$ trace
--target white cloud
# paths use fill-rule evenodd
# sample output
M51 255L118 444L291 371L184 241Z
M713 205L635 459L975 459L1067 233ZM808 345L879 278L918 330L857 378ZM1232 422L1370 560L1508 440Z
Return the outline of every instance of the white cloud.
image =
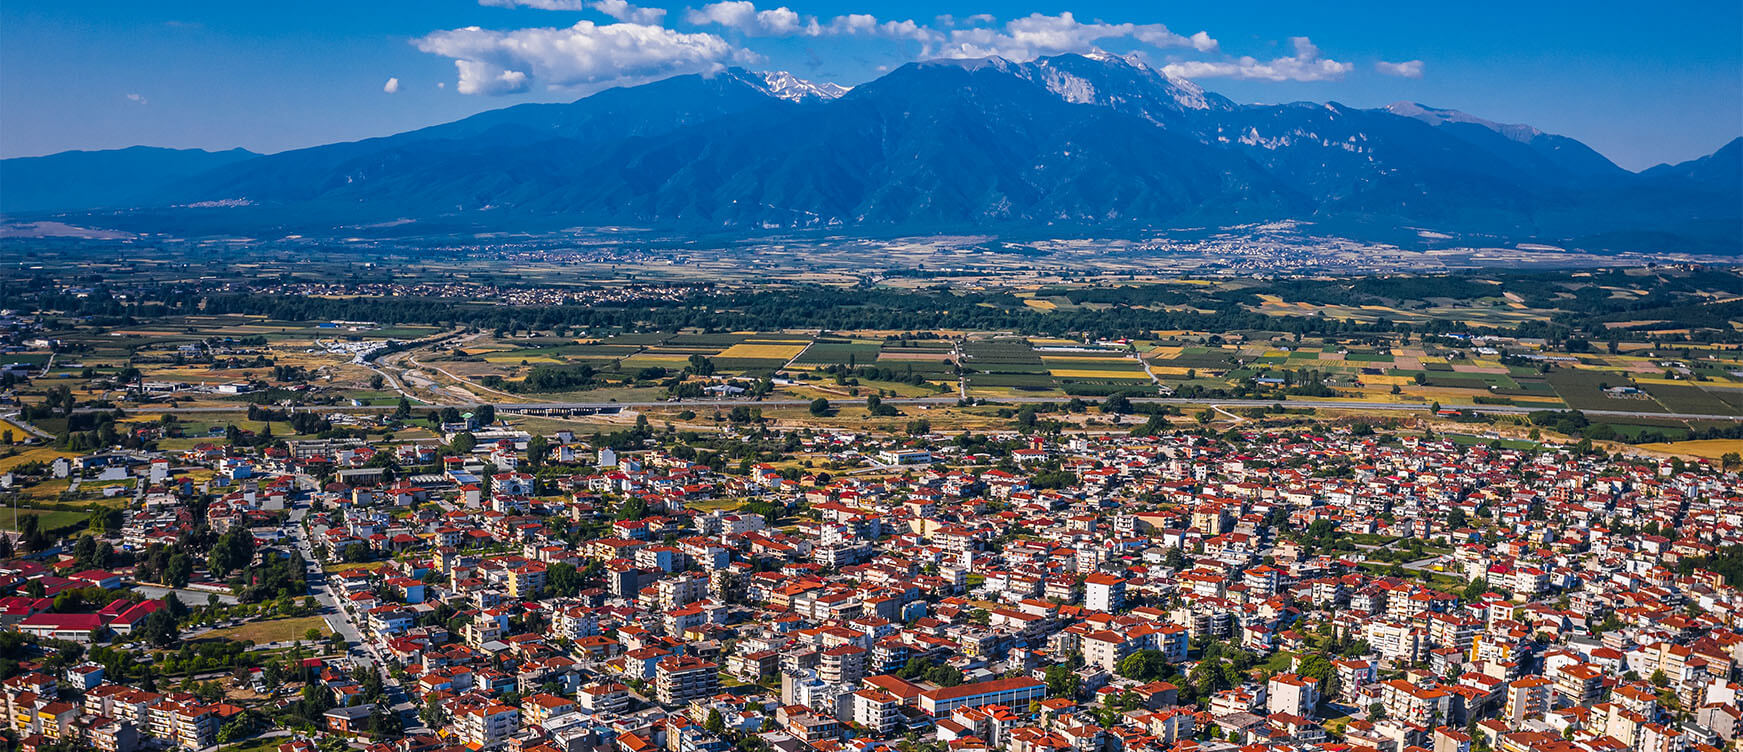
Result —
M148 100L142 95L138 93L126 93L126 99L137 104L144 105L148 103Z
M1423 71L1423 62L1419 60L1408 60L1410 61L1395 62L1379 61L1375 63L1375 69L1385 75L1409 78L1421 78Z
M1092 50L1101 40L1130 38L1158 48L1189 48L1202 52L1217 50L1218 43L1203 30L1190 36L1178 35L1162 24L1102 23L1081 23L1068 11L1055 16L1049 16L1038 13L1009 21L1002 28L992 27L958 29L950 31L948 43L931 52L941 57L968 58L997 56L1016 61L1026 61L1040 56ZM974 22L983 18L977 15L968 20Z
M389 94L393 94L398 92L400 88L400 80L396 77L390 77L383 86L383 91Z
M509 8L520 7L554 11L573 11L594 10L620 21L642 24L658 25L662 23L667 11L659 8L646 8L633 5L624 0L479 0L480 5Z
M868 14L849 14L835 17L823 30L827 33L837 35L859 35L878 36L927 42L942 40L942 35L928 27L919 25L913 20L880 22L876 17Z
M875 15L855 13L836 16L825 24L813 16L801 15L785 6L760 11L751 0L723 0L686 12L685 21L695 25L719 25L749 36L779 37L788 36L873 36L935 43L944 39L941 34L912 20L894 21L880 21Z
M749 36L790 36L803 33L814 37L822 32L814 18L804 17L784 6L768 10L758 10L753 2L746 0L724 0L687 11L685 20L694 25L719 25Z
M625 0L599 0L591 5L594 9L620 21L639 24L656 25L662 24L667 13L666 9L641 7L631 4Z
M683 33L652 25L625 23L600 25L585 20L567 28L530 28L504 32L472 27L436 32L414 41L422 51L454 59L458 74L457 91L467 94L501 94L523 91L536 84L554 88L685 73L716 71L728 61L750 61L756 56L710 33Z
M1354 68L1353 64L1321 57L1320 50L1306 37L1293 37L1291 41L1295 49L1295 55L1263 61L1247 56L1225 61L1190 61L1168 64L1162 69L1166 74L1174 77L1190 79L1214 77L1228 77L1276 81L1322 81L1340 78Z

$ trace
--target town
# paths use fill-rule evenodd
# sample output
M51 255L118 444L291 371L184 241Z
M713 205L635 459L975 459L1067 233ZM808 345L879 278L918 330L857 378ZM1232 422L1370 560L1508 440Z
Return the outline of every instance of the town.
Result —
M136 498L56 537L25 524L0 568L16 594L1 601L12 640L1 642L8 727L26 749L250 748L424 750L907 750L1112 751L1301 749L1410 750L1725 750L1738 736L1743 483L1734 461L1651 460L1582 446L1460 442L1394 420L1080 434L1031 431L895 437L746 425L722 436L639 425L611 436L531 435L479 410L444 425L445 442L409 443L336 439L199 443L183 451L102 451L10 468L8 484L67 477L84 484L135 480Z
M1266 280L906 269L866 279L711 286L639 268L658 282L558 281L592 261L556 259L516 280L471 261L462 283L419 272L157 267L109 284L36 272L0 285L0 735L19 750L368 752L1691 752L1735 750L1743 727L1743 383L1732 269L1683 264L1583 271Z
M0 25L0 752L1743 752L1743 3L1393 3L1383 13L1345 3L516 0L255 3L2 1Z

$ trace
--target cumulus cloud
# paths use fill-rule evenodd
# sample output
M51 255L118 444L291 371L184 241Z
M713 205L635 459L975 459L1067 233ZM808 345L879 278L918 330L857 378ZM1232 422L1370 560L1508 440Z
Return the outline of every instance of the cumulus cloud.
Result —
M138 93L126 93L126 99L134 103L143 105L148 103L147 99L142 95Z
M825 33L840 35L862 35L914 40L924 42L932 42L942 39L942 35L930 28L917 24L914 20L894 21L880 21L874 16L867 14L848 14L836 17L823 29Z
M628 23L600 25L585 20L566 28L530 28L504 32L472 27L436 32L414 41L422 51L454 59L458 74L457 91L467 94L502 94L523 91L536 84L557 88L630 79L719 70L728 61L751 61L755 55L737 48L714 34L681 32L652 25Z
M1016 61L1024 61L1045 55L1085 51L1095 48L1100 41L1111 39L1132 39L1157 48L1188 48L1201 52L1209 52L1218 49L1218 42L1203 31L1187 36L1177 34L1161 24L1101 23L1080 23L1070 11L1054 16L1034 13L1026 17L1011 20L1002 27L992 26L951 30L946 43L931 52L941 57L968 58L997 56Z
M1420 78L1423 73L1423 62L1419 59L1399 62L1377 61L1374 68L1381 74L1406 78Z
M522 7L554 11L573 11L594 10L620 21L642 24L657 25L662 24L667 11L659 8L646 8L633 5L625 0L478 0L481 5L507 8Z
M389 94L393 94L398 92L400 88L400 80L396 77L390 77L385 83L383 87L383 91Z
M719 25L749 36L790 36L798 34L817 35L821 33L821 28L814 18L807 19L785 6L760 11L751 0L723 0L688 11L684 20L693 25Z
M625 0L599 0L591 5L596 10L620 21L639 24L656 25L662 24L667 13L666 9L641 7L631 4Z
M1319 49L1306 37L1292 37L1295 55L1263 61L1247 56L1225 61L1188 61L1168 64L1162 69L1166 74L1174 77L1190 79L1214 77L1228 77L1276 81L1322 81L1340 78L1354 68L1353 64L1322 57Z
M795 36L869 36L929 42L941 41L943 36L931 28L910 20L884 21L871 14L852 13L834 17L826 23L813 16L802 15L785 6L760 11L751 0L723 0L686 12L685 21L694 25L718 25L748 36L776 37Z

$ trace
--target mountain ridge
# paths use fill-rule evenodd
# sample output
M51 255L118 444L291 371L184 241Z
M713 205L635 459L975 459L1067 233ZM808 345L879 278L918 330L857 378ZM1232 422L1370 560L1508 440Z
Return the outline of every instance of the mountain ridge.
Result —
M1685 237L1700 245L1735 249L1739 233L1725 221L1736 214L1736 142L1703 159L1632 174L1574 139L1411 102L1364 110L1331 103L1240 105L1130 58L1096 53L1045 57L1021 64L1000 58L912 62L853 89L809 82L787 73L735 69L607 90L570 103L518 105L400 134L236 160L157 185L156 207L219 201L247 202L292 224L319 225L326 212L366 219L465 217L504 227L536 217L558 217L586 224L763 231L786 228L1160 227L1262 219L1352 219L1511 237Z

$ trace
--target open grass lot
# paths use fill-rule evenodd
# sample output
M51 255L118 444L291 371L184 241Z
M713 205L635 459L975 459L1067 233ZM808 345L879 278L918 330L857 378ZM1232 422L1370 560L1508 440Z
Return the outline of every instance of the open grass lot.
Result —
M691 509L705 513L713 511L732 511L738 509L743 503L738 500L717 498L687 502L686 506Z
M55 530L65 527L85 524L90 516L85 512L47 509L36 509L21 506L15 510L7 508L0 508L0 529L15 531L19 529L15 523L14 514L20 522L27 516L37 517L39 527L44 530Z
M250 622L239 626L216 630L207 633L199 639L221 639L241 641L251 641L258 644L304 640L306 632L311 628L319 630L324 637L332 633L321 616L306 616L308 617L280 618Z

